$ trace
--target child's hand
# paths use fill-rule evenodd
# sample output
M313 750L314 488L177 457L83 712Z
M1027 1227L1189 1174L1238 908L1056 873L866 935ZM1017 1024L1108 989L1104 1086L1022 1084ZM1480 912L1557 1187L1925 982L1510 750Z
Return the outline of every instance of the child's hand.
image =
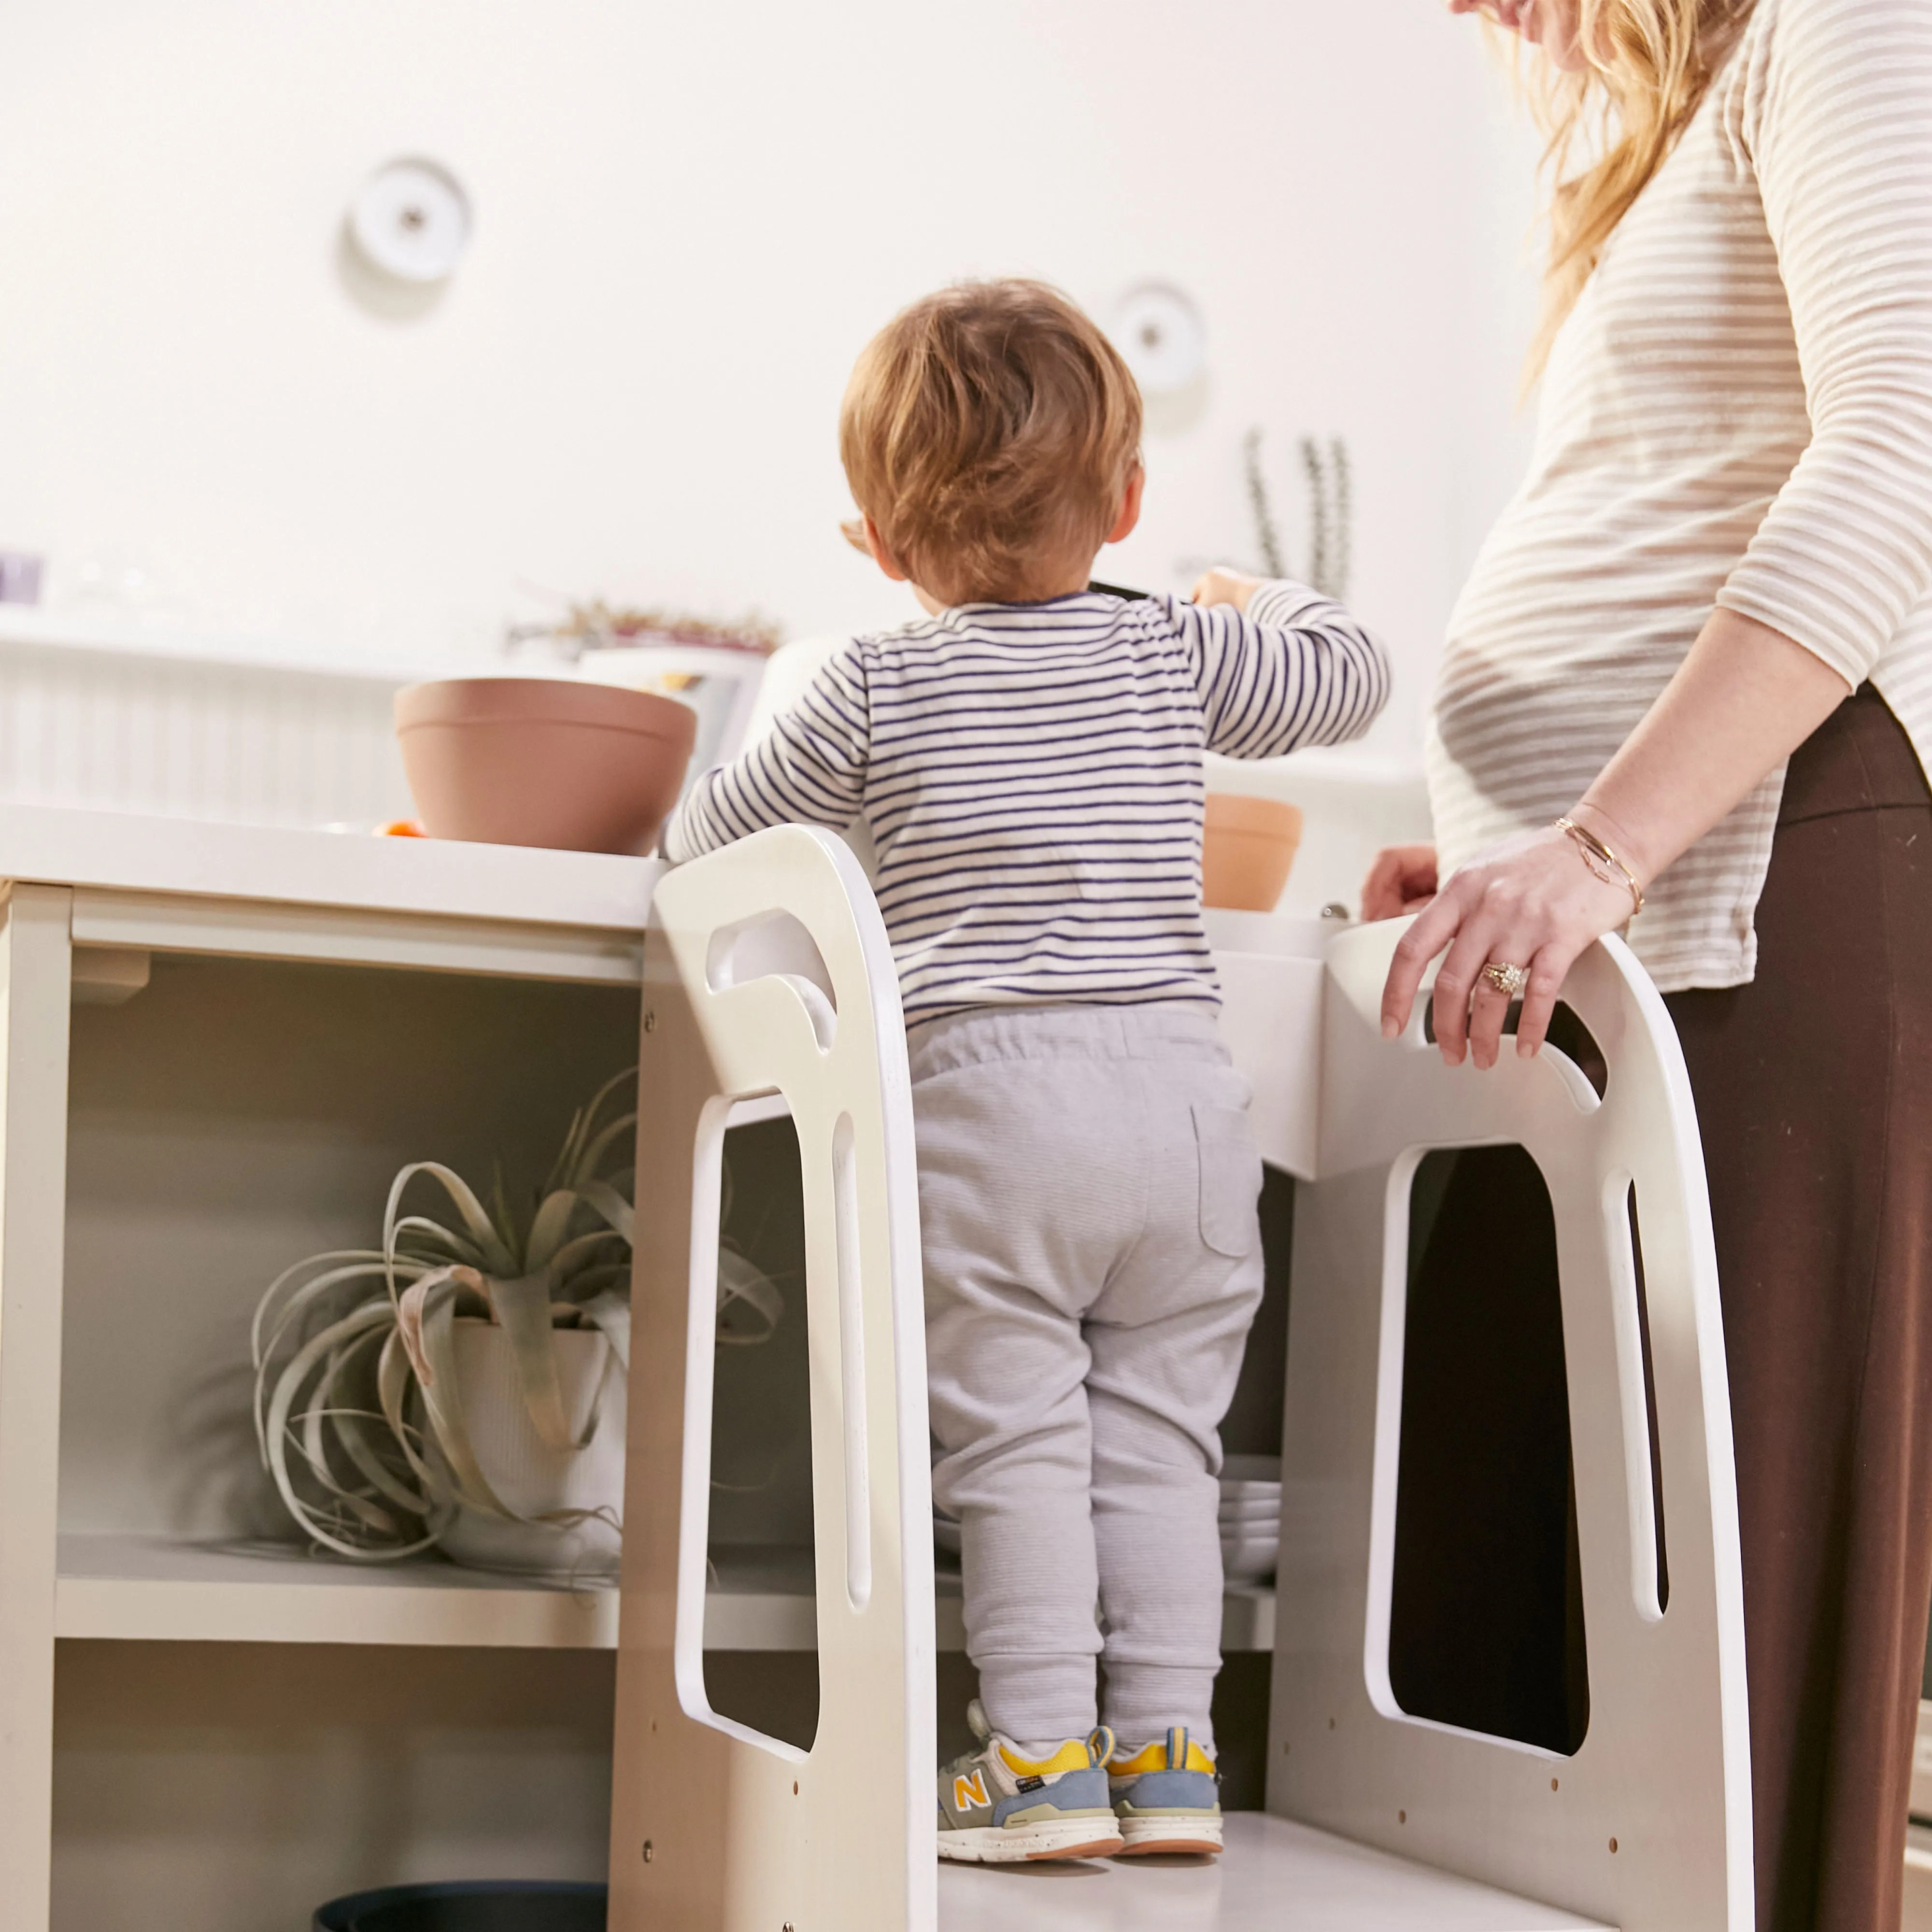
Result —
M1244 612L1251 596L1264 580L1219 567L1208 572L1198 579L1192 592L1192 600L1198 606L1231 605Z
M1388 848L1379 852L1363 886L1361 916L1364 922L1378 921L1420 911L1430 902L1438 888L1436 848L1432 844Z

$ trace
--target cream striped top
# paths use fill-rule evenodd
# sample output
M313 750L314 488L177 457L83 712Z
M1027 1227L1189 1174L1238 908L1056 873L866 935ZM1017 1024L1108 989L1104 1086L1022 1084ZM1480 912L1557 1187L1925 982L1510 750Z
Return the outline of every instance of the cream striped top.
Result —
M1426 755L1444 866L1568 810L1640 721L1683 658L1715 602L1762 621L1813 650L1852 683L1872 681L1932 765L1932 0L1761 0L1682 140L1622 223L1554 346L1529 476L1486 542L1451 619ZM1755 970L1754 910L1766 874L1784 777L1782 766L1657 880L1630 938L1664 989L1744 982Z

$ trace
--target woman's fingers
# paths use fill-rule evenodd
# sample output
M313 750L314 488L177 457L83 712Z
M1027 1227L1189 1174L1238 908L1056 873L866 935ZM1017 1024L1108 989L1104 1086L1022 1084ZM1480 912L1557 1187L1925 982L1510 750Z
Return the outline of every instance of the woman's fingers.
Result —
M1472 1000L1478 992L1481 970L1492 955L1495 924L1478 914L1462 923L1437 974L1434 994L1434 1020L1437 1044L1448 1065L1460 1064L1468 1049Z
M1470 1058L1479 1070L1493 1068L1499 1055L1501 1038L1512 1000L1511 995L1491 984L1479 968L1469 1009L1468 1040ZM1508 958L1508 948L1492 946L1489 950L1492 958Z
M1396 944L1385 982L1382 1005L1382 1029L1384 1039L1395 1039L1408 1027L1420 984L1430 962L1455 938L1461 920L1461 910L1453 893L1442 893L1433 900Z
M1556 970L1553 982L1547 982L1544 969L1564 950L1560 941L1542 945L1537 938L1513 933L1509 938L1490 946L1484 965L1515 966L1522 976L1514 993L1491 982L1483 969L1479 969L1472 1004L1469 1034L1471 1058L1478 1069L1493 1068L1502 1052L1501 1043L1511 1006L1521 1003L1516 1034L1519 1054L1534 1050L1523 1046L1525 1027L1532 1027L1535 1041L1540 1045L1555 998L1554 991L1546 991L1539 1018L1532 1010L1532 1001L1539 988L1560 988L1568 960Z
M1531 1057L1539 1052L1546 1041L1549 1024L1568 970L1581 949L1566 940L1557 940L1542 947L1532 963L1516 1037L1518 1056Z

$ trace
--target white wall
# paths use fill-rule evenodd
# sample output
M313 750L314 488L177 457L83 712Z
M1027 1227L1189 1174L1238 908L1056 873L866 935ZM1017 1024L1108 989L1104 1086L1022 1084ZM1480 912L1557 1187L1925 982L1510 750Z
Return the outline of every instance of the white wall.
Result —
M484 0L14 0L0 62L0 546L48 554L52 597L75 600L93 564L147 572L148 622L412 662L492 648L507 616L542 609L536 590L770 612L794 634L897 621L910 607L842 544L834 412L855 350L899 302L958 274L1026 271L1058 280L1103 316L1126 286L1158 275L1192 291L1211 330L1210 406L1185 435L1150 439L1150 507L1142 531L1103 567L1120 580L1183 588L1189 560L1252 549L1240 474L1241 433L1263 424L1292 550L1302 553L1296 435L1346 434L1358 476L1357 604L1397 646L1404 677L1378 741L1400 752L1415 742L1436 638L1468 556L1521 466L1525 430L1510 400L1529 308L1522 251L1532 151L1473 30L1429 0L842 0L834 6ZM440 158L467 185L478 214L474 250L442 300L414 317L378 315L352 297L338 257L340 216L358 180L384 159L416 152Z

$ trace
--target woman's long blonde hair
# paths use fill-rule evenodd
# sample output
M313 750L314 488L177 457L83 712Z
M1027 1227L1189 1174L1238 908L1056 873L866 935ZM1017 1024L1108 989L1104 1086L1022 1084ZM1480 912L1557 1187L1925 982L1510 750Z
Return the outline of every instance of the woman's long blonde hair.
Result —
M1545 160L1554 184L1549 212L1550 244L1541 325L1525 371L1526 385L1539 376L1557 332L1576 302L1613 230L1672 148L1702 102L1714 70L1755 4L1755 0L1579 0L1576 43L1587 65L1566 72L1542 57L1525 62L1525 76L1547 143Z

